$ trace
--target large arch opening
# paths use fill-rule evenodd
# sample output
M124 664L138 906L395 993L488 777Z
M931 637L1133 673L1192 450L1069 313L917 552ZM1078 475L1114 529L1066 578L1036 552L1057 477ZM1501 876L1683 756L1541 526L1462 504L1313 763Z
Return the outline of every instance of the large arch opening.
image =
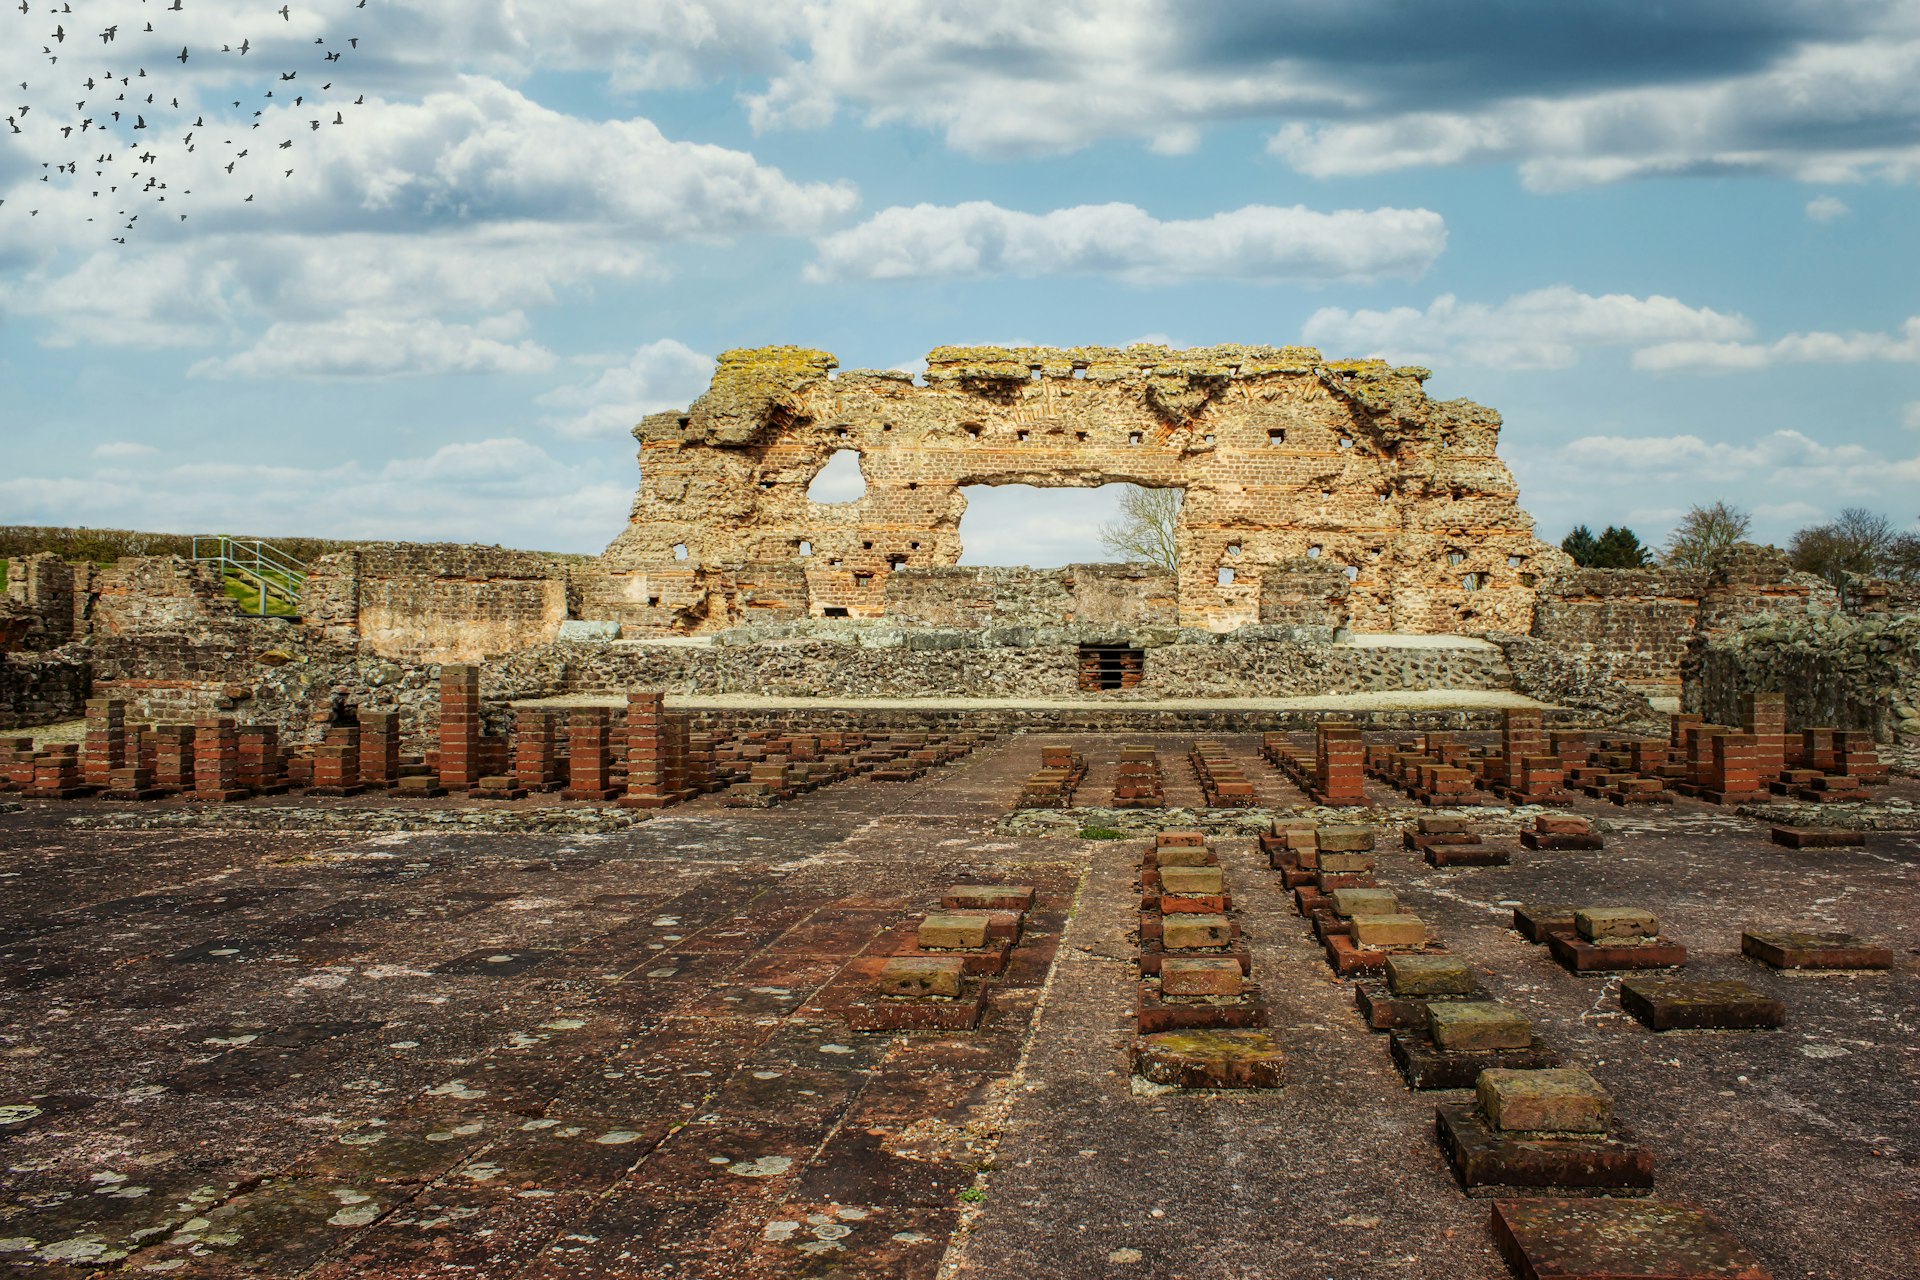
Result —
M845 448L835 451L809 484L807 495L810 502L817 504L836 504L856 501L865 496L867 485L862 465L862 454L856 449Z
M1100 563L1151 559L1146 554L1125 554L1104 544L1102 530L1129 522L1129 498L1142 494L1161 497L1158 519L1165 522L1164 541L1169 548L1184 491L1179 489L1146 489L1123 482L1093 487L1067 487L978 484L961 487L967 503L958 532L962 548L958 564L969 566L1056 568L1075 563Z

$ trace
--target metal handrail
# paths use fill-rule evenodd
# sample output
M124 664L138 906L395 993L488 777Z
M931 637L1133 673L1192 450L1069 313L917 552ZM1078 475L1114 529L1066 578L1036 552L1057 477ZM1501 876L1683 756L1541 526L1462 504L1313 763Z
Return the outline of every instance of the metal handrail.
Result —
M259 616L265 617L269 592L277 593L291 605L297 607L305 584L307 566L287 553L259 539L242 539L221 535L193 536L191 543L191 558L198 562L217 564L224 572L237 572L252 580L256 589Z

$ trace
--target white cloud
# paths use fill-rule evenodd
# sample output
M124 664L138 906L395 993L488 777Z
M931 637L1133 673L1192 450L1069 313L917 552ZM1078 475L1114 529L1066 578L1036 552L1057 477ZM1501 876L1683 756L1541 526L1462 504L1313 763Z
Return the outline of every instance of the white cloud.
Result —
M609 478L604 465L566 463L527 441L509 437L448 444L424 456L400 458L372 467L353 461L319 469L240 460L178 461L166 466L99 465L82 477L16 475L0 480L0 506L27 522L189 531L242 528L262 536L288 535L480 542L547 550L598 551L623 528L633 492L627 476Z
M1688 306L1668 296L1589 295L1562 284L1511 297L1496 305L1460 302L1453 294L1442 295L1423 311L1405 306L1382 311L1324 308L1311 315L1303 326L1303 339L1343 355L1380 355L1394 360L1444 365L1455 363L1513 369L1565 367L1576 363L1583 348L1637 346L1664 341L1727 339L1746 336L1751 326L1742 316Z
M127 441L109 441L96 445L91 452L94 458L105 460L127 459L154 455L159 452L155 447L137 442Z
M1758 71L1694 84L1667 84L1606 90L1581 96L1514 98L1471 111L1418 110L1355 122L1285 124L1270 139L1269 151L1305 173L1320 177L1376 174L1405 168L1515 162L1530 190L1553 191L1661 174L1740 171L1782 174L1812 182L1859 181L1875 177L1902 183L1920 178L1920 147L1909 140L1920 109L1920 39L1882 39L1853 43L1805 44Z
M1140 282L1204 278L1261 281L1371 280L1386 276L1413 278L1423 273L1446 246L1446 227L1440 215L1424 209L1343 210L1329 213L1294 207L1249 206L1203 219L1160 221L1130 203L1078 206L1037 214L1008 210L985 201L951 206L922 205L888 208L860 225L821 238L805 277L814 281L1105 274Z
M1908 430L1920 430L1920 399L1907 403L1904 407L1902 415L1902 425Z
M1829 223L1851 214L1851 208L1843 201L1831 195L1823 195L1806 202L1805 213L1809 219L1818 223Z
M349 311L332 320L273 324L251 348L234 356L200 361L188 369L189 376L222 378L372 379L447 374L529 374L549 371L556 361L552 353L536 342L521 337L529 327L523 314L516 311L470 324L449 324L433 318L401 318Z
M1723 484L1745 482L1764 484L1777 490L1806 490L1853 495L1897 493L1920 482L1920 457L1891 458L1859 443L1825 443L1797 430L1779 430L1748 442L1710 441L1693 434L1642 437L1592 436L1571 441L1561 451L1561 461L1585 476L1616 476L1624 483L1640 483L1649 475L1665 478L1690 477Z
M625 436L646 414L687 406L706 388L713 371L713 359L669 338L641 346L626 362L607 369L590 382L557 388L538 397L537 403L573 412L543 419L544 424L565 438L584 439Z
M1659 372L1690 372L1711 373L1748 371L1786 363L1858 363L1872 361L1920 364L1920 316L1908 318L1899 334L1814 332L1790 334L1768 344L1732 342L1686 341L1662 343L1634 352L1633 363L1636 368Z

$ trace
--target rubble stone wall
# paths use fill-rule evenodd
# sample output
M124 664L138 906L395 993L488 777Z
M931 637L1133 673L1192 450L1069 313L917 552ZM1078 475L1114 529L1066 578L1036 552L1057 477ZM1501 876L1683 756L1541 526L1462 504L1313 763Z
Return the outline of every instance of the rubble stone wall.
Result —
M77 645L55 650L0 653L0 730L17 730L81 717L91 689L91 670L86 649Z
M1531 634L1563 655L1595 666L1607 675L1651 694L1676 695L1680 692L1682 668L1699 623L1709 577L1703 570L1645 569L1575 570L1541 582Z
M1264 570L1282 562L1314 557L1352 572L1348 620L1356 630L1461 633L1530 629L1536 579L1567 567L1565 555L1535 539L1509 471L1496 455L1499 415L1465 400L1433 402L1421 388L1428 371L1369 361L1328 361L1311 348L1217 347L1181 351L1143 345L1130 348L940 348L929 355L925 386L896 371L833 372L832 355L793 347L726 352L709 389L687 412L650 415L639 426L641 483L628 528L602 556L603 579L582 595L587 615L621 621L629 633L720 630L740 621L725 580L744 566L784 564L803 570L808 614L886 617L894 574L957 564L966 485L1096 486L1116 482L1182 489L1176 610L1180 625L1222 631L1259 620ZM857 453L866 491L852 502L814 503L807 488L838 451Z
M1710 639L1701 654L1697 678L1688 688L1688 707L1716 723L1739 724L1741 697L1750 692L1777 692L1785 694L1789 730L1826 727L1873 732L1879 742L1920 742L1920 614L1855 618L1832 612L1824 615L1755 617Z
M481 546L383 543L323 556L311 565L302 607L306 623L331 639L359 643L381 657L437 662L472 662L552 641L569 613L570 581L581 563L574 559Z
M1079 564L1056 570L1000 567L905 568L889 575L885 588L885 616L891 621L905 626L968 627L1013 624L1116 624L1124 626L1173 626L1177 619L1177 580L1174 571L1146 564Z

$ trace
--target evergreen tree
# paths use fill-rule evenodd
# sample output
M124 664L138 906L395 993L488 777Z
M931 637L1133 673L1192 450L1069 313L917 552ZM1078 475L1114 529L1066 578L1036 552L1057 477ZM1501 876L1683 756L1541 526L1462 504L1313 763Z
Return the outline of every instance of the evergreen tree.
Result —
M1651 554L1640 542L1635 533L1630 528L1610 526L1595 541L1594 568L1641 568L1649 562Z
M1572 558L1577 566L1584 568L1596 567L1595 562L1598 551L1598 542L1588 527L1582 524L1577 526L1562 540L1561 549Z

